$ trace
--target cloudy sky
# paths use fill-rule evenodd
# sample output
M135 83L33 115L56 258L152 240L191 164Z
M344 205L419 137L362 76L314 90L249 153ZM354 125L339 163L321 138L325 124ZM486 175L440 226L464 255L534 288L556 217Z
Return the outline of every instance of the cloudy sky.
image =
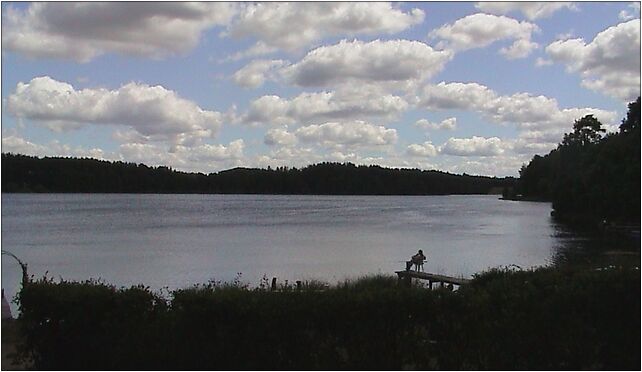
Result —
M592 113L614 131L626 112L626 105L640 94L640 3L621 2L483 3L420 3L112 3L82 2L16 3L2 2L2 151L43 156L83 156L174 167L179 170L209 172L235 167L302 166L323 161L348 162L498 176L512 175L535 154L544 154L555 147L577 118Z

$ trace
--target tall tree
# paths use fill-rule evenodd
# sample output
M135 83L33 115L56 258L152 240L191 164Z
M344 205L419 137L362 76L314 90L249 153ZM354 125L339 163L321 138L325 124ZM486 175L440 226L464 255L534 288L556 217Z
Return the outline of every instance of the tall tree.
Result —
M582 118L574 122L573 129L574 129L572 133L565 134L562 142L562 146L584 146L597 143L602 139L602 133L606 132L601 126L601 122L592 115L587 115Z
M640 126L640 96L635 102L629 103L628 108L627 116L622 122L620 126L620 132L625 133L632 132L636 130L639 130Z
M520 190L523 195L530 198L544 198L551 201L557 215L570 222L580 222L584 225L605 219L630 224L640 223L640 97L634 102L629 103L627 115L622 121L619 133L610 133L604 137L600 122L590 114L574 122L573 132L565 134L561 144L545 156L535 156L528 165L520 170Z

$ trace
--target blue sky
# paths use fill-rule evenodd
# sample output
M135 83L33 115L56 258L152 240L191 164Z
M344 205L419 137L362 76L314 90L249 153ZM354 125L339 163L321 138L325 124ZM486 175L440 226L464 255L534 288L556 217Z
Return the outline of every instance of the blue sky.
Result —
M630 102L640 94L640 3L623 2L533 3L415 2L405 3L20 3L2 2L2 151L43 156L82 156L168 166L185 171L213 172L233 167L302 166L326 160L499 176L516 175L520 166L536 154L544 154L554 148L576 119L588 114L596 115L609 130L616 130Z

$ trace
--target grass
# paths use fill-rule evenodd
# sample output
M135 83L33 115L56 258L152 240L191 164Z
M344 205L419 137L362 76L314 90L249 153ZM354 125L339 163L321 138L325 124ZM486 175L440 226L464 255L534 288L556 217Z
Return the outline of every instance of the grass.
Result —
M31 359L37 369L281 369L590 369L638 369L640 365L640 271L630 269L580 270L556 268L525 270L496 269L476 275L470 283L453 292L444 289L430 290L418 285L407 288L398 286L396 277L381 275L364 277L331 285L317 281L301 282L301 290L290 283L282 283L276 291L271 291L267 279L254 289L238 280L230 283L213 282L174 291L167 300L144 287L118 288L97 282L55 282L45 279L32 282L21 291L19 298L22 313L18 323L25 339L17 346L21 360Z

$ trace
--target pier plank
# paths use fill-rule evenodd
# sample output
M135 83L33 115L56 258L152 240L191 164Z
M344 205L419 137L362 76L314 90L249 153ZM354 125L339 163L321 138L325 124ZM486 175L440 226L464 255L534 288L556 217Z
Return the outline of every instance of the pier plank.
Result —
M471 279L458 278L442 275L424 272L408 270L408 271L395 271L401 281L403 279L410 280L410 278L415 278L424 280L428 280L431 284L434 282L441 283L445 283L457 285L461 286L467 284Z

